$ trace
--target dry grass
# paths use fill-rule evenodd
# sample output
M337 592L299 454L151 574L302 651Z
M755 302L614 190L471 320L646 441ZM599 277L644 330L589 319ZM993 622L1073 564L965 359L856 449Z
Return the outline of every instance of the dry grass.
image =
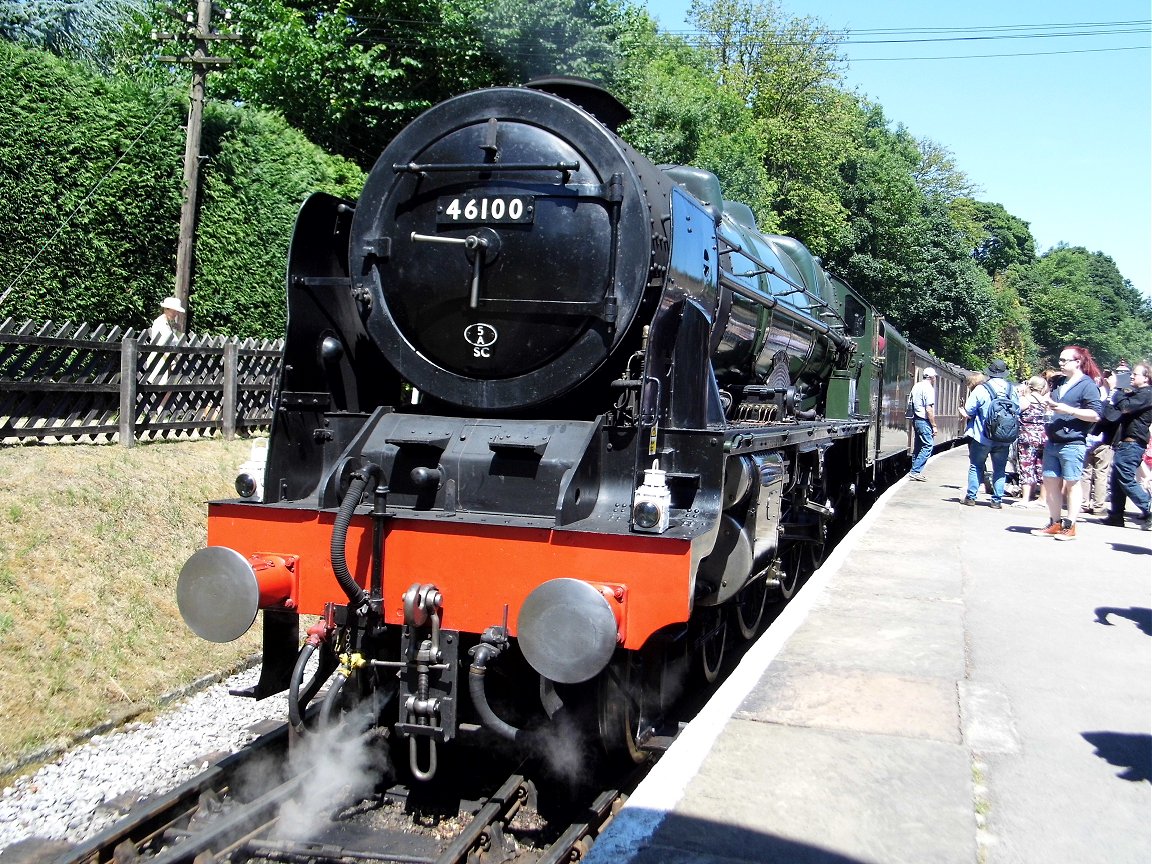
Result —
M252 444L244 441L202 440L145 444L129 450L115 445L72 445L0 447L0 704L4 705L4 723L0 724L0 766L58 739L68 738L84 729L156 703L158 697L205 674L229 667L259 649L259 627L234 644L214 645L194 637L181 621L175 602L175 581L185 558L205 543L206 500L234 496L235 469L247 458Z

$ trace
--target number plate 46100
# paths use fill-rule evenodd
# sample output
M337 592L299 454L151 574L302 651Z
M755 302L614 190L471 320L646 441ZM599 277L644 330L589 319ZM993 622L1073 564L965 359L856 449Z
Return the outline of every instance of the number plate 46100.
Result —
M504 195L482 196L469 195L443 198L438 199L437 224L510 223L531 223L534 219L534 196L508 196Z

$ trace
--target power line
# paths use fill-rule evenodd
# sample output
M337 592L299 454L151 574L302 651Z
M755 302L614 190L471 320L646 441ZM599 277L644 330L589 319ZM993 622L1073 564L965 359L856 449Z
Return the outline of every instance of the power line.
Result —
M1113 32L1110 28L1136 28L1127 32L1148 32L1152 20L1131 20L1110 22L1089 22L1062 24L1004 25L960 27L873 28L825 30L830 37L838 37L850 41L853 36L889 35L893 36L929 34L977 34L977 37L947 35L941 40L976 38L981 34L1000 34L1000 38L1048 38L1053 36L1098 35L1108 35ZM691 39L709 36L706 30L669 30L662 31L670 35ZM1072 28L1091 28L1067 32Z
M983 26L892 28L862 28L858 29L848 28L835 32L845 33L871 34L888 33L895 34L906 33L910 34L942 32L988 32L1008 30L1019 30L1023 31L1083 27L1147 26L1152 25L1152 20L1132 20L1126 21L1092 22L1079 22L1059 24L997 25Z
M876 61L935 60L1002 58L1045 56L1069 54L1119 52L1122 51L1150 51L1150 45L1138 46L1090 49L1075 49L1033 52L1015 52L984 54L945 55L889 57L850 58L845 61L851 63L871 62Z
M879 28L831 31L827 33L831 47L838 48L867 45L891 45L937 43L959 43L1016 39L1093 38L1107 36L1138 35L1152 33L1152 19L1108 22L1082 22L1062 24L1002 25L963 27ZM398 50L422 44L416 40L388 33L390 27L402 25L408 32L422 28L433 30L440 26L434 22L366 15L356 17L356 23L366 25L351 42L367 46L386 45ZM985 57L1021 57L1118 51L1145 50L1150 46L1118 46L1106 48L1054 50L1050 51L938 56L867 58L873 60L979 59ZM665 30L665 34L696 43L705 42L710 34L697 30ZM803 41L775 40L746 40L746 46L773 44L778 46L808 44ZM535 51L526 47L512 54L522 57L548 56L548 51ZM912 38L859 39L851 36L876 35L907 36ZM919 34L952 34L935 36Z

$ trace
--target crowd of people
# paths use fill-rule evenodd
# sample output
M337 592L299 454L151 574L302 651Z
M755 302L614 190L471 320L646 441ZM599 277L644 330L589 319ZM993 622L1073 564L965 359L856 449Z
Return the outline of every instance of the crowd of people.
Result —
M1146 360L1132 366L1120 359L1113 369L1101 369L1087 349L1071 344L1059 352L1059 367L1014 384L1005 361L994 359L985 371L967 377L968 395L959 415L965 422L970 466L961 505L975 506L982 487L987 492L990 508L1001 509L1009 496L1020 506L1042 509L1048 513L1047 525L1033 533L1065 541L1075 539L1077 521L1083 515L1100 516L1101 524L1124 527L1127 504L1131 500L1140 529L1152 532L1152 444L1149 439L1152 422L1152 369ZM912 479L922 481L935 430L934 370L926 368L909 401L914 431Z

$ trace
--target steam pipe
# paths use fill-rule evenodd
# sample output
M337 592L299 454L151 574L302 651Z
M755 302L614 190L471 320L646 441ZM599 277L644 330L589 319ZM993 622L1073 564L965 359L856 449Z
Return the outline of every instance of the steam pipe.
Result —
M507 740L514 741L523 731L507 723L497 716L488 703L485 690L486 663L500 655L500 649L487 643L481 643L472 650L473 660L469 668L469 693L484 726Z
M352 480L342 501L334 523L330 551L331 564L337 580L347 596L352 606L361 613L368 609L368 596L364 589L354 580L348 569L346 559L346 544L347 532L356 507L359 503L370 480L377 478L381 472L379 465L372 464L352 474Z

